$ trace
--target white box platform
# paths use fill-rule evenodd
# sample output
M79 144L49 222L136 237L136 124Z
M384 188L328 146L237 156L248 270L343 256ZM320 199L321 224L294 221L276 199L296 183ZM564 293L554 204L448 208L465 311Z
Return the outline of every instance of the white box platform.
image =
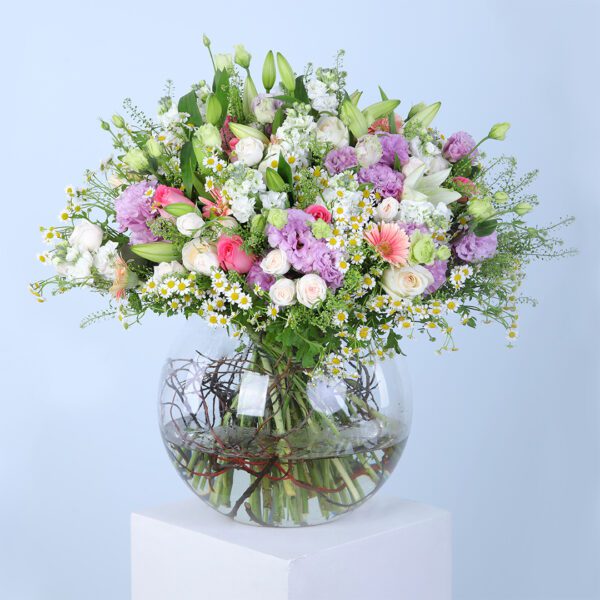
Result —
M132 514L132 600L451 600L451 518L448 512L429 506L383 496L373 498L362 507L331 523L312 527L292 529L261 528L235 523L205 506L197 498Z

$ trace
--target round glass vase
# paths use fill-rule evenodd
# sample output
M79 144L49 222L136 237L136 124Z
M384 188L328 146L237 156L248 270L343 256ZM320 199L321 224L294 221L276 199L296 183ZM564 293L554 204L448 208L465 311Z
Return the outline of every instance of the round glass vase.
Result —
M253 340L231 339L223 329L210 329L203 324L198 327L191 326L165 364L160 381L159 406L160 429L170 459L185 482L209 506L238 522L262 526L291 527L321 524L330 521L362 504L377 492L396 466L407 441L411 418L411 401L408 380L399 360L349 360L343 367L344 376L321 375L303 368L290 354L265 345L258 336Z

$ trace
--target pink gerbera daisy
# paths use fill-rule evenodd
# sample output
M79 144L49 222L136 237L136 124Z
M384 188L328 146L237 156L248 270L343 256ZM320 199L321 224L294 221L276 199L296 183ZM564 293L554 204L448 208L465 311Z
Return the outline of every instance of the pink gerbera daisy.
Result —
M402 265L406 264L407 259L409 252L410 243L409 238L405 231L396 224L392 223L383 223L378 226L374 226L363 235L368 243L372 245L385 261L395 265L399 264Z

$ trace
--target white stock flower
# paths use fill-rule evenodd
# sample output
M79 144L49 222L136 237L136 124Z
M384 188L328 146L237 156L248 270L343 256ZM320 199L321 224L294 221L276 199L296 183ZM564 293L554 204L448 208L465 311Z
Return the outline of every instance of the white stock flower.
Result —
M254 206L255 208L255 199L244 196L236 196L231 203L231 211L236 220L240 223L247 223L255 213Z
M385 197L381 202L376 208L376 214L375 216L377 221L391 222L397 217L399 210L400 204L396 198L390 197Z
M288 272L291 266L284 251L280 249L273 249L263 259L260 264L263 271L271 275L276 275L278 276L283 275Z
M408 297L413 298L423 293L428 287L434 283L434 278L428 269L419 265L414 266L389 267L384 271L382 279L382 286L389 295L395 299L400 299Z
M94 252L98 250L102 244L103 232L99 226L86 220L80 220L75 226L69 238L69 243L72 247L82 251L87 251Z
M287 201L287 194L284 192L267 191L259 194L264 209L278 208L282 209L286 207Z
M271 300L276 306L288 306L296 302L296 285L291 279L281 278L276 281L270 288L269 293Z
M308 96L312 100L320 96L327 95L328 91L326 84L321 81L317 79L312 79L306 83L305 87Z
M334 116L322 116L317 123L316 137L319 142L328 143L332 144L336 148L346 147L349 143L349 134L348 129L344 123L338 118Z
M182 251L182 260L185 268L191 271L205 275L210 275L213 268L218 268L219 263L215 246L197 239L194 239L184 245Z
M337 97L333 94L328 94L319 96L312 100L311 103L312 107L318 112L325 113L335 113L337 109L338 105Z
M311 309L321 302L325 300L327 292L327 284L318 274L307 274L296 281L296 293L298 301L305 306Z
M235 153L239 161L249 167L256 165L262 161L265 146L261 141L253 137L246 137L239 140L235 147Z
M379 162L382 156L382 146L377 136L371 135L364 135L357 142L355 149L358 162L361 167L367 168Z
M116 261L118 257L118 244L112 241L108 241L102 246L98 250L94 258L94 266L103 277L110 280L114 279L115 273Z
M180 234L190 237L196 237L200 235L200 230L204 224L204 220L195 212L190 212L177 217L176 226Z
M185 273L185 269L179 262L175 261L169 262L162 262L155 266L154 267L154 279L159 280L169 275L180 273Z

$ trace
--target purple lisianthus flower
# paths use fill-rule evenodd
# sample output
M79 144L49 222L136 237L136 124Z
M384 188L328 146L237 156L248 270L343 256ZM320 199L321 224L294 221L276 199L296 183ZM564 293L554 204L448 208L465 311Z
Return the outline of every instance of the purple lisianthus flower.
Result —
M275 277L267 273L263 270L258 262L255 262L251 267L247 274L246 279L248 285L253 286L257 283L263 290L268 291L271 287L275 281Z
M154 242L158 239L152 232L148 226L148 221L153 220L156 216L156 212L152 207L152 196L147 194L149 190L154 190L156 186L155 182L145 181L128 186L115 201L116 219L119 226L119 231L123 232L127 230L131 232L131 244Z
M370 167L361 169L358 174L358 178L361 183L372 183L376 192L379 192L384 197L393 197L399 199L403 190L404 176L403 174L382 163L378 163Z
M474 162L479 154L478 150L475 149L476 143L472 136L466 132L462 131L459 131L448 138L443 147L443 156L449 161L454 163L465 157L469 156L471 161Z
M469 263L481 261L492 257L496 254L497 248L497 234L495 231L488 236L478 237L473 232L468 232L461 237L454 245L454 251L459 258Z
M425 268L427 268L434 278L434 282L429 286L425 289L425 294L431 294L441 287L445 283L446 279L447 265L447 261L443 260L435 260L432 265L425 265Z
M379 161L391 167L394 167L395 157L397 155L401 165L405 165L409 160L409 148L407 140L400 134L384 133L378 136L382 147L382 157Z
M343 275L336 266L341 258L340 251L332 248L323 240L317 240L318 244L313 249L313 261L312 270L323 278L330 288L335 290L341 286L343 281Z
M354 148L350 146L331 150L327 155L325 159L324 164L330 174L335 175L340 173L346 170L357 166L358 164L356 153Z
M268 225L266 229L267 238L271 247L275 248L279 248L285 252L290 263L295 270L302 272L310 272L313 259L311 247L318 241L314 238L309 224L315 221L313 216L299 209L291 209L287 211L287 222L280 230L272 225Z
M397 222L398 226L403 229L409 238L414 231L419 231L426 234L431 232L430 231L427 226L423 224L411 223Z

